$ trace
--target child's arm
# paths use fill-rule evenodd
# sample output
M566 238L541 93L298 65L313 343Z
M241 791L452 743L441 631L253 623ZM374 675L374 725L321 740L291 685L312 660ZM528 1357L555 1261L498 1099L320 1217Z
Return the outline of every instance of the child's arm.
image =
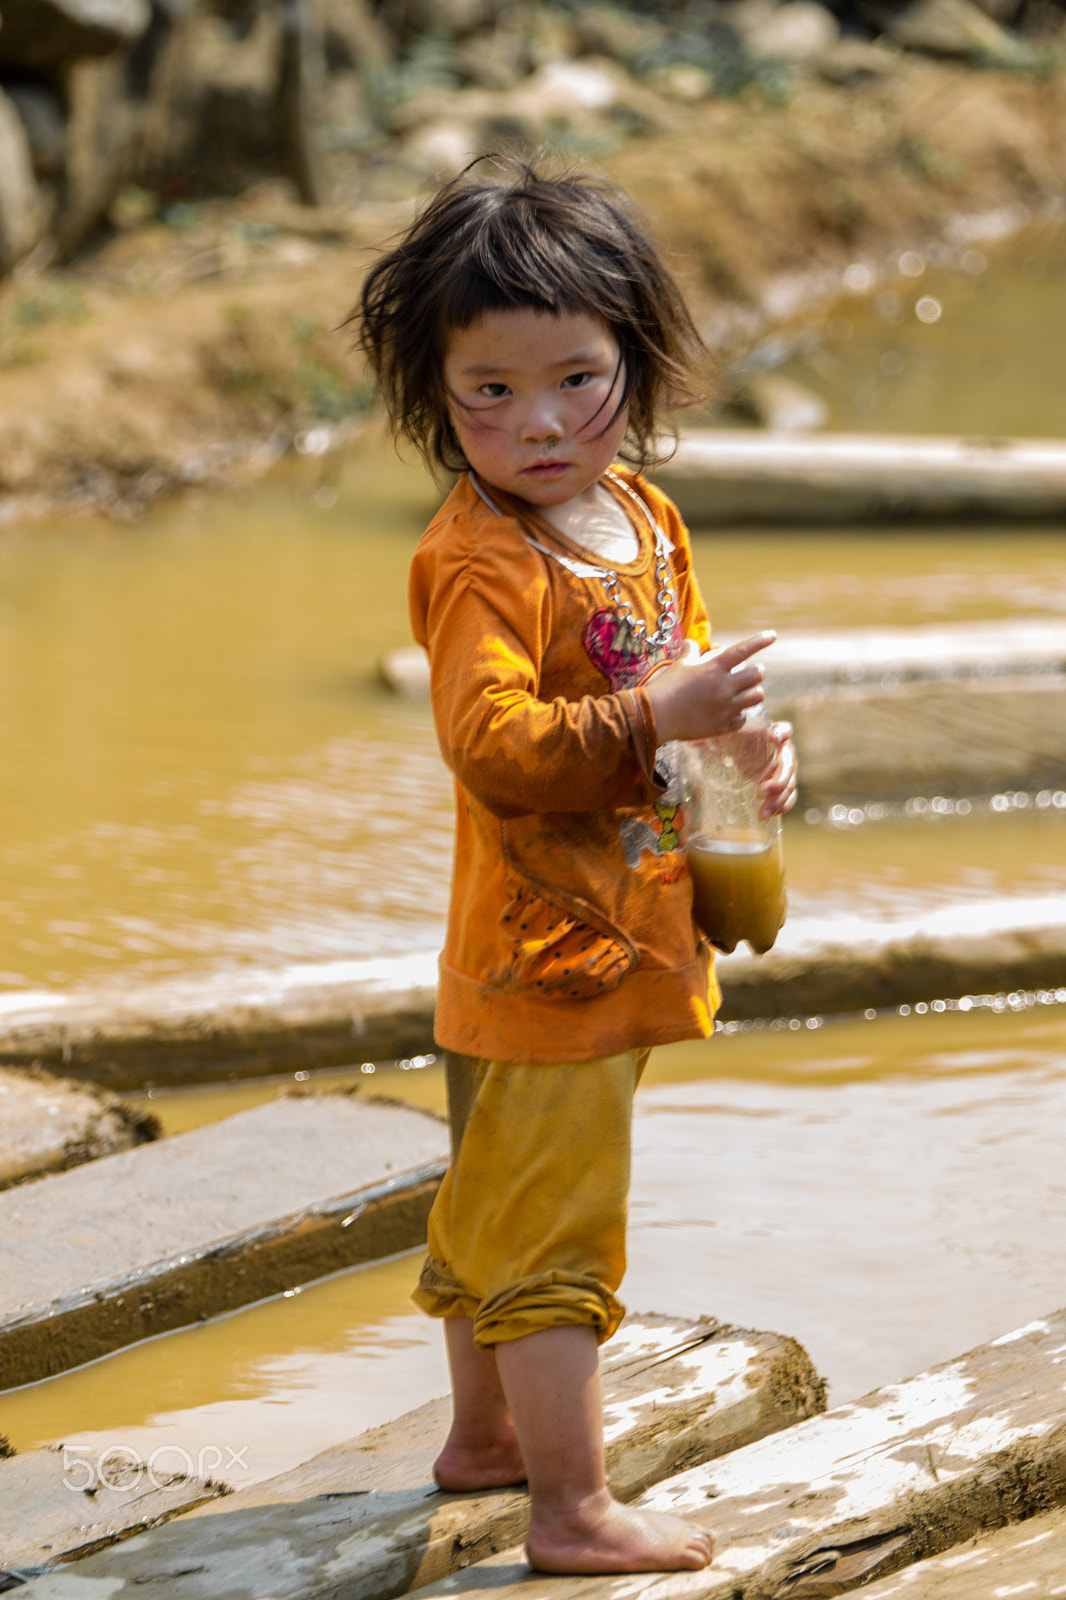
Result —
M509 547L506 571L489 551L469 546L421 547L412 568L411 607L415 635L430 653L431 699L443 758L464 788L492 813L503 817L535 812L575 812L645 806L662 792L653 775L656 740L655 718L644 686L572 700L539 698L541 664L552 626L550 601L541 563L525 543Z

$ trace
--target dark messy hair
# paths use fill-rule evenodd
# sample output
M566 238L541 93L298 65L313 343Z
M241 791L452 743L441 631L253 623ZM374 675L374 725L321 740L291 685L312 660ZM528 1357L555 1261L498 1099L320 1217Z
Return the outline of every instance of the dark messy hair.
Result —
M497 154L479 158L437 190L399 241L371 267L358 305L348 319L375 376L394 432L410 439L430 465L461 471L467 465L448 411L443 362L449 335L477 324L485 315L510 308L591 315L606 323L620 347L625 387L618 409L630 406L622 457L641 468L656 460L655 437L661 414L696 400L691 373L706 351L677 287L625 195L606 179L569 170L552 176L536 163Z

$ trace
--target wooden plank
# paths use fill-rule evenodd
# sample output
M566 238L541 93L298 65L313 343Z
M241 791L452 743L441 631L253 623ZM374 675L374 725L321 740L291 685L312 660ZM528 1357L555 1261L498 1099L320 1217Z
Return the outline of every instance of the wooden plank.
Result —
M956 1546L974 1536L1066 1503L1066 1311L1059 1311L926 1373L888 1387L660 1484L641 1499L643 1506L679 1514L716 1535L714 1563L702 1573L547 1579L531 1572L517 1549L417 1591L418 1600L436 1600L474 1592L482 1600L607 1600L811 1600L836 1595Z
M1066 1512L1060 1509L970 1541L946 1554L917 1564L862 1589L864 1600L1005 1600L1009 1597L1026 1597L1030 1600L1050 1600L1066 1596Z
M225 1495L225 1488L204 1478L173 1471L174 1457L170 1451L146 1462L125 1447L100 1453L56 1447L13 1456L0 1462L0 1588L28 1580L35 1572L91 1553L118 1540L153 1527L200 1504Z
M445 1122L431 1113L360 1094L290 1095L222 1121L0 1194L0 1388L38 1380L144 1338L246 1304L350 1265L414 1247L424 1239L426 1216L447 1160L448 1140Z
M159 1120L148 1110L136 1110L126 1101L94 1085L79 1084L38 1070L22 1071L0 1068L0 1189L60 1171L157 1139L160 1133Z
M883 520L911 517L1047 519L1066 513L1066 443L1061 440L990 440L862 434L789 434L723 429L684 432L674 458L652 474L694 527L741 521L796 523Z
M855 1012L958 997L965 1008L999 1003L1003 995L1023 991L1032 1003L1066 998L1066 895L987 899L939 907L912 917L879 922L851 915L789 919L771 952L758 958L742 950L716 961L724 998L718 1017L725 1023L738 1020Z
M270 1482L232 1496L215 1506L80 1563L75 1569L30 1584L25 1593L40 1600L127 1596L147 1600L385 1600L521 1539L526 1528L528 1497L518 1490L452 1496L435 1490L429 1469L447 1431L449 1403L442 1400L339 1447ZM680 1466L712 1458L824 1407L824 1387L800 1346L783 1336L724 1327L707 1318L694 1323L659 1317L630 1317L604 1351L605 1418L610 1469L616 1492L628 1499Z
M437 977L437 951L425 951L407 957L295 964L280 970L254 970L153 981L136 987L24 992L0 997L0 1063L16 1066L39 1064L73 1078L88 1078L120 1091L150 1084L180 1085L234 1077L259 1077L275 1071L394 1059L433 1049L432 1029Z
M915 795L988 796L1005 790L1052 791L1066 788L1066 675L1050 674L1020 678L1001 677L939 686L910 682L876 692L866 688L794 695L780 707L793 723L799 760L801 805L838 801L903 800Z
M770 709L776 712L784 700L798 692L867 686L881 688L886 677L893 683L935 683L1001 676L1034 676L1066 672L1066 624L1056 619L1026 618L1022 621L1003 620L921 625L823 629L816 632L782 631L773 647L760 658L767 671L766 690ZM429 698L429 660L421 647L411 645L388 651L379 662L380 678L402 699ZM724 645L736 642L740 636L727 631L715 636Z
M942 907L917 919L881 921L849 916L788 921L772 952L756 959L742 952L718 959L724 997L720 1020L844 1013L950 997L1060 988L1066 971L1066 897L1050 895L986 900ZM148 1081L158 1086L243 1075L264 1029L269 1031L272 1064L277 1068L347 1062L367 1048L365 1039L351 1045L352 1010L364 1001L363 963L339 962L289 970L268 1013L265 1000L246 1038L239 994L210 1058L186 1054L186 1037L219 1016L221 1005L214 979L160 982L140 995L136 1016L115 1015L113 996L101 992L62 997L30 995L22 1007L0 1001L0 1060L46 1054L58 1063L69 1048L68 1075L112 1081L115 1074L113 1030L122 1030L130 1051L119 1075L129 1087ZM436 956L376 960L371 985L382 1036L388 1035L390 995L395 997L397 1029L410 1029L408 1001L414 962L420 966L424 1011L422 1049L431 1052ZM315 1061L305 1054L304 995L312 989L322 1056Z

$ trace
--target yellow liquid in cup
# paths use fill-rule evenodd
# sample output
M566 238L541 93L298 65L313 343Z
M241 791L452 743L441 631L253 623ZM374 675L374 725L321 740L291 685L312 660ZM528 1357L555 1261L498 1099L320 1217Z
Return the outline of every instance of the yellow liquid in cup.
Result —
M780 836L769 846L762 841L719 839L698 836L687 841L688 860L693 882L695 920L714 945L729 954L745 939L756 954L763 954L772 947L786 916L783 851Z

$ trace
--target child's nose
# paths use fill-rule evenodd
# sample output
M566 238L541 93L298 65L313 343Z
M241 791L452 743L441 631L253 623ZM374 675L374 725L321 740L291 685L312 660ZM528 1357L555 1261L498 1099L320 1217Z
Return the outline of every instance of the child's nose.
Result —
M563 433L562 420L557 414L557 407L546 400L530 404L523 419L522 430L522 441L531 444L544 442L550 438L560 439Z

